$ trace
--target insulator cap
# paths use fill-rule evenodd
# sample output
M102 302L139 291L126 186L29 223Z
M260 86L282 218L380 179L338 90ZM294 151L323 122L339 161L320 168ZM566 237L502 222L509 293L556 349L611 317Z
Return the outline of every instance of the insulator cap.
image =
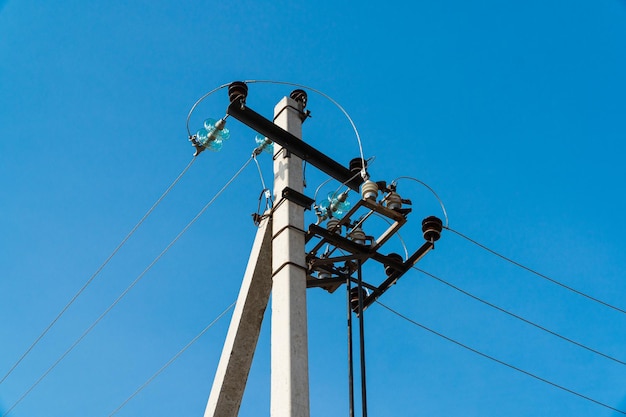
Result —
M302 111L306 106L308 97L307 94L304 90L299 89L295 89L297 90L292 91L289 97L297 102L301 103L302 107Z
M235 81L230 84L228 88L229 99L231 103L237 100L245 101L247 97L248 93L248 85L243 82L239 81Z
M428 241L433 242L439 240L443 226L442 220L434 216L429 216L422 221L422 228L424 239Z
M402 263L404 258L400 255L396 253L391 253L386 257L397 262ZM385 272L387 276L389 276L393 274L396 270L396 268L390 264L385 264L384 267Z

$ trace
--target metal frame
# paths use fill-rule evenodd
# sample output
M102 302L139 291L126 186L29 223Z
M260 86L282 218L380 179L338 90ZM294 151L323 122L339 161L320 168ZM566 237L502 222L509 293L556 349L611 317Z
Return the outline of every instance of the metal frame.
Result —
M337 268L335 264L353 261L358 261L361 265L370 258L386 267L391 267L393 271L379 286L364 282L361 284L372 291L364 300L364 310L368 307L393 285L427 253L434 248L434 243L427 241L402 263L390 256L383 254L379 250L407 221L405 215L390 209L374 201L361 199L339 222L333 229L329 230L316 224L310 225L306 237L307 243L314 238L320 238L319 242L307 253L307 263L309 268L308 287L320 287L332 292L349 279L356 282L350 275L355 271L346 271L342 268ZM350 239L335 232L342 226L349 226L352 218L362 207L369 210L357 224L363 224L371 215L375 213L391 220L392 224L378 238L368 237L373 242L369 245L357 243ZM349 254L338 256L318 255L318 253L326 244ZM314 274L320 271L333 275L329 278L316 278Z

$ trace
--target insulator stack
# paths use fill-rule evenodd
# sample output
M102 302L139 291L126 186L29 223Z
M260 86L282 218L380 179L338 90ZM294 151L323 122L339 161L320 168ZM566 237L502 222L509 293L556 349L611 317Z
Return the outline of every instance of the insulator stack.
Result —
M434 242L439 240L443 226L441 219L434 216L429 216L422 221L422 228L424 239L430 242Z
M350 232L350 237L354 242L362 245L365 244L366 235L360 227L356 228Z
M334 229L335 233L341 233L341 227L337 227L339 223L339 219L335 218L331 218L326 222L327 230L333 231Z
M350 289L350 307L353 312L358 313L359 307L359 293L363 299L368 295L363 287L354 287Z
M370 180L366 180L361 187L361 194L363 199L375 201L378 195L378 191L379 191L378 185L374 182Z
M393 265L389 264L385 264L384 267L385 272L388 277L398 270ZM387 257L391 260L401 263L403 262L403 260L402 256L396 253L390 253Z
M356 174L362 171L363 167L363 160L360 158L353 158L349 163L349 170L355 174ZM367 161L365 161L365 168L367 168Z
M387 196L386 201L386 207L392 210L398 210L402 208L402 199L399 194L393 191Z
M248 85L243 82L237 81L230 84L228 88L229 99L231 103L235 102L236 100L240 100L244 104L248 94Z

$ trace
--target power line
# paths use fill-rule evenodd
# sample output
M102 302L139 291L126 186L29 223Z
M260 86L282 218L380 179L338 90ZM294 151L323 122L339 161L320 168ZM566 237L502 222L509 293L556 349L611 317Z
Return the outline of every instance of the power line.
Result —
M496 362L509 368L524 374L547 384L564 391L577 396L593 403L621 414L626 415L626 411L621 410L570 389L557 384L553 382L517 367L491 356L481 352L475 349L453 339L427 327L411 319L391 308L377 301L376 302L380 305L394 314L410 323L459 346L492 361Z
M469 297L486 305L521 321L572 344L598 355L622 365L626 365L626 362L623 361L594 349L566 337L556 332L546 328L523 317L502 308L468 292L434 275L417 267L413 267L413 269L440 282L441 283Z
M470 242L487 251L517 266L542 278L570 291L618 312L626 314L626 310L622 309L585 293L547 276L537 271L507 257L468 237L460 232L450 228L451 227L445 227L445 228Z
M92 330L119 302L167 252L182 236L201 216L213 203L230 185L252 161L251 156L234 175L213 197L198 213L166 247L137 277L117 298L81 335L27 390L22 395L1 417L5 417L37 386Z
M214 325L230 310L235 306L236 300L222 312L184 347L156 372L137 389L108 416L111 417L117 413L129 402L145 388L176 360L192 345Z
M75 301L85 290L124 245L147 218L168 194L190 168L197 158L193 157L189 163L157 200L130 231L126 236L117 246L113 251L84 284L43 331L27 349L0 380L1 385L8 377L26 357L41 340L63 315Z
M449 221L447 211L443 202L436 192L435 192L433 188L423 181L413 177L409 176L400 176L392 181L392 184L396 184L398 180L402 179L406 179L414 181L420 184L432 193L439 203L443 213L445 221L444 227L448 227Z

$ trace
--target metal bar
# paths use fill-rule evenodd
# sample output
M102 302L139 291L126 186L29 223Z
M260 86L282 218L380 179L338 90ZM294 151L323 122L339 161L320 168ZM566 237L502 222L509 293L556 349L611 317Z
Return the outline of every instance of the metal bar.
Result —
M321 278L321 279L310 277L307 281L307 288L320 288L336 286L340 285L346 282L346 279L341 277L333 278ZM372 291L378 290L376 286L363 281L362 286ZM356 280L352 278L348 278L352 282L356 282Z
M317 235L322 237L322 241L315 246L321 246L326 243L329 243L341 249L356 255L363 255L364 257L373 259L383 264L389 263L387 256L375 251L369 246L364 246L354 242L351 240L336 233L331 232L320 226L313 224L309 226L309 231ZM310 253L315 251L315 249L310 252Z
M367 417L367 406L366 383L366 372L365 351L364 328L364 305L362 279L362 264L359 260L358 265L357 279L358 277L358 300L359 322L360 346L360 363L361 385L362 415L362 417Z
M315 201L311 198L289 187L285 187L282 191L282 197L301 206L306 210L310 210L311 206Z
M431 250L432 250L434 246L432 242L426 242L410 257L403 263L402 268L398 269L389 276L378 288L378 289L368 296L365 300L365 304L364 308L368 307L393 285L397 282L397 280L409 270L416 263Z
M319 236L333 245L345 250L353 254L365 254L369 256L372 252L369 248L354 242L349 239L342 236L335 232L331 232L320 226L311 223L308 230ZM316 249L319 245L321 247L326 242L322 241L316 245ZM316 252L315 248L310 252Z
M242 106L239 101L234 101L228 106L227 113L236 119L250 127L292 153L331 176L352 189L358 192L360 185L364 182L363 178L310 145L299 139L294 135L270 121L246 106Z
M354 376L353 353L352 319L351 296L351 282L349 278L346 280L347 296L347 307L348 347L348 357L349 375L348 379L349 387L349 417L354 417Z
M377 203L364 199L360 199L340 221L338 227L349 224L350 219L360 208L364 207L370 210L360 221L357 226L361 224L374 213L377 213L382 216L393 221L389 228L380 236L376 238L375 243L371 248L371 250L376 250L389 240L407 221L406 217L395 211L387 208ZM316 253L325 243L323 240L317 243L313 249L308 253ZM316 234L321 235L318 233L312 233L311 227L306 237L307 244ZM327 232L332 233L332 231Z

